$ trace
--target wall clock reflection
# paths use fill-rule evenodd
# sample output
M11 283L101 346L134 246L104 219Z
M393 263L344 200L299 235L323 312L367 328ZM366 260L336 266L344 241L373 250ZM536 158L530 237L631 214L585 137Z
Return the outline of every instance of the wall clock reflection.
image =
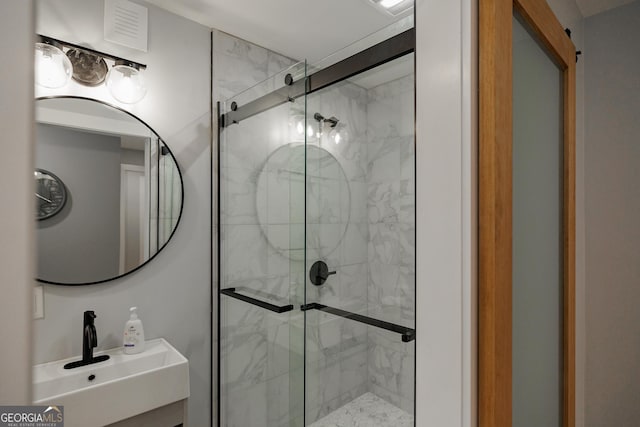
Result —
M61 211L65 204L67 199L67 192L64 184L57 176L52 173L42 169L35 169L34 173L35 183L36 213L37 220L43 220L52 217Z

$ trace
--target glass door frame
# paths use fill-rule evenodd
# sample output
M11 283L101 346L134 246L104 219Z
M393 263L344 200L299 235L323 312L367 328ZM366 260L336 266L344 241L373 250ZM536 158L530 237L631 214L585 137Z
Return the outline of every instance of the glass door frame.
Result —
M545 0L483 0L478 2L479 20L479 94L478 258L478 427L512 426L512 141L512 21L514 10L520 14L563 71L563 139L563 288L563 389L562 393L563 427L575 426L575 136L576 51L574 45Z

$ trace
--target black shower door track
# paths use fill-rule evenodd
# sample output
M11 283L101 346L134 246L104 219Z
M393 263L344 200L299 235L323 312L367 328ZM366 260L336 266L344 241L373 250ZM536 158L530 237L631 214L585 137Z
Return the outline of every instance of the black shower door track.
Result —
M301 96L312 93L361 73L379 66L415 51L415 28L412 28L366 49L297 81L292 81L289 74L285 79L285 86L243 105L232 104L228 112L220 116L219 127L226 127L283 104L293 101Z

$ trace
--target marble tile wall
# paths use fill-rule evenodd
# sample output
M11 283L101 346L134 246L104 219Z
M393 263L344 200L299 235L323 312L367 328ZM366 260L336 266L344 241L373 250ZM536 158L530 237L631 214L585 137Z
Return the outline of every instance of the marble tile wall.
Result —
M367 114L367 136L368 152L367 175L368 195L367 199L369 232L368 253L369 286L367 291L369 316L413 328L415 324L415 181L414 130L414 79L411 75L373 88L368 90ZM413 415L414 409L414 377L415 343L403 343L398 335L369 326L368 337L368 390Z

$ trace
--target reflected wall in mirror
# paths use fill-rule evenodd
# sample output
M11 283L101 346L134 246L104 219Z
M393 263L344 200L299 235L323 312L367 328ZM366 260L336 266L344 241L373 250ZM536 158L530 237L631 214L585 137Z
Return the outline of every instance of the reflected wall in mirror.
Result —
M66 194L66 202L59 212L36 222L37 230L37 279L42 282L66 285L76 285L100 283L125 275L139 268L151 259L165 246L176 230L182 212L183 186L181 174L174 156L158 135L143 122L128 112L95 100L75 97L40 98L36 102L36 168L52 172L63 183ZM39 209L46 200L46 194L34 201Z

